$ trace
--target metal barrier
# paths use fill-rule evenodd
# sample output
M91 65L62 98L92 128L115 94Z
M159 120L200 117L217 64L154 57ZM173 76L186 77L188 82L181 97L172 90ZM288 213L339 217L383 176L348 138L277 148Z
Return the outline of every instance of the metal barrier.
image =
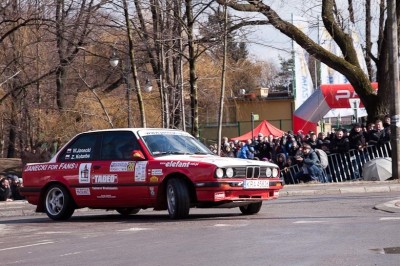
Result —
M376 158L385 157L391 157L391 144L389 142L379 146L372 145L367 147L362 151L356 150L351 150L346 153L336 153L328 155L328 167L324 171L325 182L343 182L353 180L362 179L362 170L363 166L366 162ZM300 170L299 165L293 165L285 171L281 169L281 176L285 181L286 184L295 184L300 182L294 177Z

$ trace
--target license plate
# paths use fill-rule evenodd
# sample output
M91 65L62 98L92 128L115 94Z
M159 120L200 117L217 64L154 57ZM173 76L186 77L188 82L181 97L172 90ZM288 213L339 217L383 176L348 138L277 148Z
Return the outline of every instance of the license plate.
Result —
M254 189L265 188L269 188L269 180L245 180L244 184L244 188L247 189Z

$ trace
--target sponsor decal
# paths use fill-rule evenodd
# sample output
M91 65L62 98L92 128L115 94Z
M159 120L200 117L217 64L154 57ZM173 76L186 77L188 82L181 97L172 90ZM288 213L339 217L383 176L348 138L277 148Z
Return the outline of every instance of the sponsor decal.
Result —
M89 154L75 154L77 155L72 155L71 159L88 159L92 156Z
M164 164L166 168L167 167L178 167L187 168L191 166L198 166L199 163L193 162L189 162L175 161L171 161L169 162L161 163L159 164Z
M150 178L150 182L154 183L158 182L158 177L154 176L151 176Z
M118 190L118 187L113 187L115 186L111 187L92 187L92 190Z
M155 188L153 187L149 187L149 190L150 196L154 197L155 195Z
M222 200L225 198L225 192L217 192L215 193L214 194L214 199L215 201Z
M113 195L99 195L101 196L97 196L97 198L102 199L113 199L117 197Z
M116 174L109 174L105 175L96 175L92 176L92 183L97 184L103 184L114 183L118 183L118 178Z
M79 167L79 183L90 183L91 164L92 163L81 163Z
M79 164L75 163L62 163L60 164L42 164L28 165L25 170L26 171L37 171L56 170L72 170L77 169Z
M58 170L73 170L78 168L78 164L76 163L62 163L60 164L59 165Z
M88 188L75 188L76 195L79 196L90 195L90 189Z
M151 175L154 176L162 176L163 174L163 173L162 169L151 169Z
M184 132L178 131L148 131L146 132L140 131L140 136L157 135L179 135L188 136L188 134Z
M132 171L134 170L135 162L111 162L110 167L110 172L125 172Z
M145 182L146 178L146 175L147 161L140 161L142 162L137 162L135 165L135 171L134 178L135 182Z
M73 148L72 151L74 153L91 153L91 148L84 148L86 149L78 148Z
M128 162L127 169L129 171L134 171L135 167L135 162Z

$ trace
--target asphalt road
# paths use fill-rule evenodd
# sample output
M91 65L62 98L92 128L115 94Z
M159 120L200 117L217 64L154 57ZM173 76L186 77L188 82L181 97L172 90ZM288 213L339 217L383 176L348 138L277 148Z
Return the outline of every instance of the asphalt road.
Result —
M115 212L94 211L78 212L68 222L53 222L44 215L38 215L18 217L5 217L0 219L0 265L173 265L394 265L398 266L400 262L400 213L390 213L374 209L376 205L400 196L399 192L335 195L324 195L285 197L265 203L260 213L253 216L241 216L239 209L193 209L189 219L180 221L170 221L166 212L157 212L146 210L128 218L123 218Z

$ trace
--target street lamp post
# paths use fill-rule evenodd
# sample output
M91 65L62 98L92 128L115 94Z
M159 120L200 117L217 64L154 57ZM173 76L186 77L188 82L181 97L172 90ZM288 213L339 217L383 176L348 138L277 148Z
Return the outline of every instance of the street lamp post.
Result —
M127 105L128 125L129 128L132 127L132 116L130 98L131 100L131 89L129 80L124 66L124 62L123 61L119 59L114 50L113 53L111 57L110 58L109 62L112 67L117 67L120 61L121 61L121 69L122 75L124 82L126 85L126 91Z

